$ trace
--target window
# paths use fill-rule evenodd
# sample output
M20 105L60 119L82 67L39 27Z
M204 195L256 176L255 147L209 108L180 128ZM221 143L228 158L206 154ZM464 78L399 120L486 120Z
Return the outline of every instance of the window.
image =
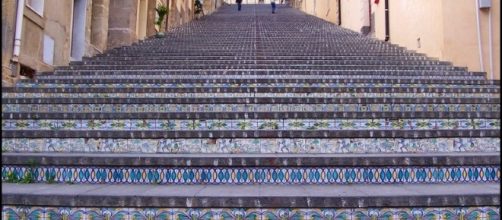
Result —
M44 0L27 0L26 2L27 6L31 8L34 11L41 16L43 16L44 6Z

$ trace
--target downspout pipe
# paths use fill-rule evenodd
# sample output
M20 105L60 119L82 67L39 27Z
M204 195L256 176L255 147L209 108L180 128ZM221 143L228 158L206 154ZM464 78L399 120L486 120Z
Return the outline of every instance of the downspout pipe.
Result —
M341 6L341 0L338 0L338 24L340 27L342 23Z
M390 39L390 33L389 16L389 1L387 0L385 0L385 31L385 40L387 43Z
M20 54L21 40L22 35L23 17L25 1L23 0L18 0L16 16L15 36L14 37L14 47L12 61L17 62L18 62L18 58Z

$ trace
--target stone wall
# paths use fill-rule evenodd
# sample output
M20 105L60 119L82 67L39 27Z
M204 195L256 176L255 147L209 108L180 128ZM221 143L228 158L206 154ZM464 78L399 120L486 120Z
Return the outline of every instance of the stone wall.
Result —
M23 65L36 71L53 71L54 67L68 65L72 58L73 26L74 0L45 0L43 13L39 14L28 6L23 7L23 12L21 44L19 57L13 57L14 37L16 22L17 0L2 0L2 86L12 86L19 77L19 66ZM156 32L155 25L156 13L155 9L158 4L164 4L169 6L169 14L165 20L164 31L187 23L194 19L194 0L146 0L146 18L139 17L138 10L138 0L86 0L85 9L81 16L85 13L85 25L81 33L83 37L82 44L76 45L83 45L83 56L93 56L112 48L130 45L138 41L138 31L136 27L139 18L146 26L146 37L153 36ZM44 37L54 41L52 63L45 63L43 55L44 51ZM222 5L223 0L204 0L204 11L206 15L215 11L217 7Z
M129 45L136 41L137 39L135 31L136 29L136 13L130 13L132 12L136 12L137 8L137 0L110 0L109 12L108 37L108 48L113 48L126 45Z

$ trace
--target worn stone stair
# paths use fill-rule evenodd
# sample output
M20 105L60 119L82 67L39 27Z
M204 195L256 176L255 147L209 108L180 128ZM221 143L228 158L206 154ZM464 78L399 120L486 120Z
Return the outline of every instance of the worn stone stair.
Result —
M500 147L500 81L486 79L486 73L470 71L391 44L366 37L281 5L277 14L271 14L266 5L247 5L241 13L231 6L224 6L215 13L175 29L163 38L152 38L130 46L113 49L48 73L39 73L35 80L20 80L14 88L2 88L2 218L54 218L181 219L190 218L213 219L438 219L499 219Z

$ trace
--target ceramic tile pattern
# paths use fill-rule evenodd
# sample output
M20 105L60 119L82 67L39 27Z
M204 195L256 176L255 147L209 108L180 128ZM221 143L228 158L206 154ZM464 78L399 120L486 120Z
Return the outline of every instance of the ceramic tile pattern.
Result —
M438 183L471 183L494 182L500 182L500 168L496 166L438 167L321 167L284 168L270 167L259 167L229 168L223 167L207 168L172 167L174 168L158 167L95 167L43 166L27 167L2 165L2 181L9 181L8 176L14 175L20 180L29 172L36 182L73 183L91 183L95 184L104 183L149 184L375 184Z
M394 83L396 84L384 83L238 83L175 83L153 84L149 83L133 84L128 83L120 84L101 84L97 83L93 84L85 84L43 83L33 83L23 82L17 84L16 87L48 88L178 88L215 87L274 87L272 88L281 87L288 87L292 88L305 87L337 88L400 88L404 87L415 88L471 88L475 89L478 88L493 88L497 89L501 87L495 85L485 85L453 84L406 84Z
M275 209L259 208L246 209L236 208L211 209L173 208L117 208L49 207L9 206L2 206L2 219L8 220L21 219L39 220L60 219L76 220L85 219L106 219L127 220L125 219L166 220L197 219L213 220L220 219L272 220L287 219L307 219L346 220L359 219L363 220L367 219L390 220L417 219L431 220L438 219L444 220L465 219L488 220L496 220L500 219L500 207L454 207L402 208L367 208L345 209L299 209L279 208Z
M329 98L498 98L501 96L496 93L338 93L334 92L332 93L2 93L2 98L220 98L224 97L229 98L270 97L282 98L285 97L294 97Z
M2 138L2 152L102 152L125 153L129 152L144 153L343 153L436 153L459 152L500 152L500 138L439 138L417 139L387 138L341 138L337 139L321 138L304 139L300 138L240 138L230 139L226 138L214 139L102 139L72 138L65 139L55 138L35 139L27 138Z
M418 112L422 111L437 112L477 112L500 111L500 104L268 104L264 105L256 104L2 104L2 112L55 112L62 113L67 112L71 113L76 112L88 113L95 112L122 112L126 113L147 112L284 112L288 111L311 112L375 112Z
M159 120L133 119L131 120L2 120L2 129L5 130L168 130L172 131L181 130L432 130L436 129L445 130L451 129L460 130L495 129L500 129L500 119L401 119L397 120L381 119L324 119L320 120L308 119L249 119L227 120L218 119L196 120Z

